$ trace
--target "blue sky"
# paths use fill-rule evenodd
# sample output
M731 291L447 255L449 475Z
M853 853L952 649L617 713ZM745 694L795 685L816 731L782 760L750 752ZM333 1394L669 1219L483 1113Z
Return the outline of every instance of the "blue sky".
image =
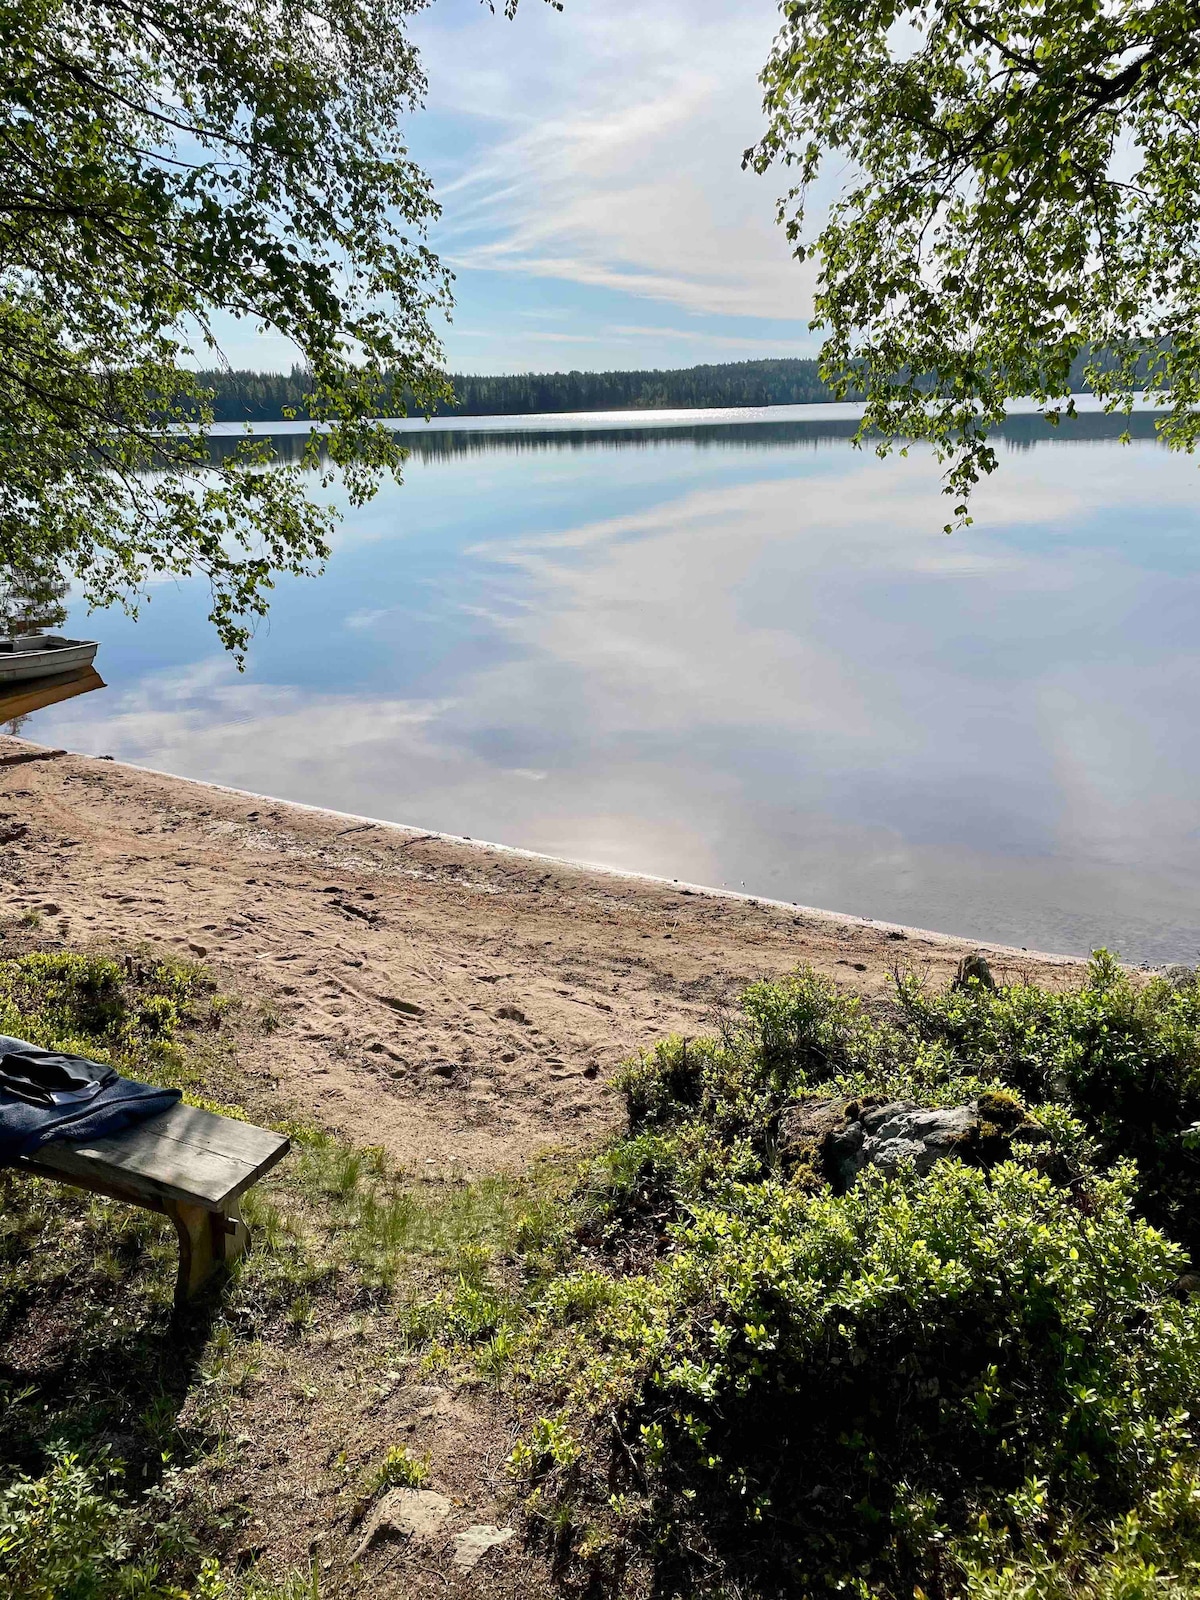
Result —
M566 0L562 13L538 0L525 0L511 23L476 0L436 0L412 25L429 77L428 103L405 130L412 151L432 175L444 213L432 241L456 276L456 311L445 336L448 365L455 370L491 372L683 365L812 352L807 271L793 260L773 216L782 173L762 178L741 170L741 154L761 130L759 72L777 24L774 0L658 0L650 8L628 0ZM282 339L256 338L243 328L223 342L233 364L280 369L290 365L291 351Z

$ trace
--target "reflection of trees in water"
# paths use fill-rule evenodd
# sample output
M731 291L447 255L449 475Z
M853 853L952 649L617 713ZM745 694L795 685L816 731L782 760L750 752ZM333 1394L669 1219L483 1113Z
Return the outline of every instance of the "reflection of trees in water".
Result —
M46 572L22 571L0 568L0 637L37 634L61 627L67 619L66 597L69 591L69 583L56 568Z
M62 627L68 614L65 602L70 586L57 569L41 573L0 568L0 637L7 638L22 635L36 635ZM29 713L6 720L0 727L5 733L17 735L27 719Z
M1041 443L1091 444L1113 442L1127 435L1134 440L1154 440L1158 437L1155 413L1142 412L1128 417L1114 415L1090 414L1064 420L1055 428L1039 415L1019 415L1008 418L998 434L1010 449L1026 451Z
M426 459L505 454L545 455L620 447L649 450L686 444L704 449L737 451L815 449L823 445L849 441L858 426L853 419L790 419L764 422L537 429L500 426L489 430L443 428L403 432L404 445L415 457ZM1039 415L1011 416L996 434L1011 449L1025 451L1041 443L1109 443L1127 433L1136 440L1156 437L1154 416L1146 413L1129 418L1091 414L1063 421L1056 429ZM308 444L307 433L271 434L266 423L254 438L269 437L277 461L290 466L303 462ZM243 435L210 437L209 446L213 461L226 461L237 451ZM329 466L328 454L321 447L318 464Z
M738 449L810 446L851 438L856 427L854 421L814 423L716 424L708 425L603 427L580 429L555 428L544 431L527 428L501 427L486 430L442 428L402 433L403 443L414 457L429 458L507 454L544 455L617 446L645 450L686 443L699 446ZM284 464L299 464L304 458L309 436L300 433L269 435L277 459ZM236 451L239 441L237 437L211 437L208 445L215 461L225 460ZM322 447L319 461L326 466L329 458Z

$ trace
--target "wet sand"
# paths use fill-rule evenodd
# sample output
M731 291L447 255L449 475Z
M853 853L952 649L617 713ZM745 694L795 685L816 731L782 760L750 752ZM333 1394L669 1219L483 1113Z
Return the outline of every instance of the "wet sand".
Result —
M204 960L224 988L259 1010L266 1028L242 1048L239 1063L260 1104L272 1101L361 1143L382 1145L416 1174L474 1173L511 1167L543 1149L575 1146L616 1121L620 1109L605 1080L623 1059L668 1034L706 1032L717 1007L750 981L782 975L805 962L865 996L886 993L897 963L944 982L967 950L984 949L998 971L1061 986L1079 977L1078 959L1016 950L693 886L634 876L256 796L72 753L3 765L45 747L2 737L0 758L0 876L8 924L37 908L45 934L72 945L138 945Z

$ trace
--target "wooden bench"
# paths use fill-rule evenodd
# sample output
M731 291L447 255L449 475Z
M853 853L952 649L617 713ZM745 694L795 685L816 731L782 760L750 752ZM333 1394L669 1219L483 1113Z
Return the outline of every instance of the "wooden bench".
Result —
M34 1156L19 1158L15 1166L31 1173L165 1214L172 1219L179 1237L180 1261L175 1294L177 1307L198 1293L219 1269L234 1262L246 1248L249 1233L239 1213L239 1198L283 1158L291 1146L289 1139L268 1130L180 1103L113 1136L83 1142L54 1141L41 1147Z

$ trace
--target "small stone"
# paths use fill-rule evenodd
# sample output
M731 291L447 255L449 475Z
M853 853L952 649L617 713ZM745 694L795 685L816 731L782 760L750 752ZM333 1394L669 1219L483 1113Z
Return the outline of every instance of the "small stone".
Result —
M971 980L975 980L981 988L993 991L997 988L990 966L982 952L977 951L964 957L959 962L951 988L956 990L966 988Z
M473 1570L488 1551L508 1543L515 1536L512 1527L501 1528L493 1525L480 1524L471 1526L454 1537L452 1561L455 1566L467 1570Z
M200 957L207 956L208 950L206 946L197 942L189 941L188 947L190 951Z
M398 1415L412 1417L418 1420L426 1420L451 1410L451 1402L447 1390L438 1386L404 1384L395 1391L394 1400Z

